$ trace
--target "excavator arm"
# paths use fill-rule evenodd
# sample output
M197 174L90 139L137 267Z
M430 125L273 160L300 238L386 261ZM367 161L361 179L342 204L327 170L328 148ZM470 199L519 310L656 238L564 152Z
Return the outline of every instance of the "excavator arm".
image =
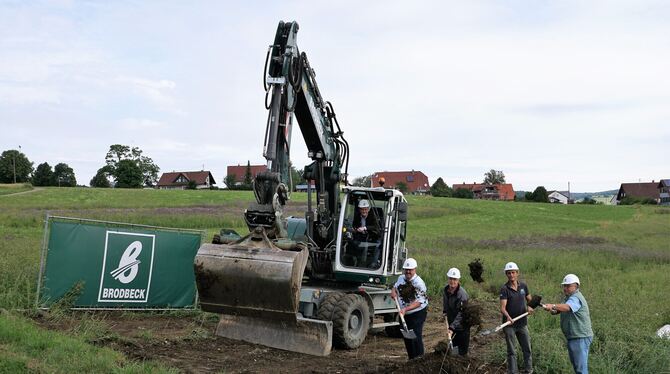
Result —
M271 214L274 215L277 237L286 237L279 224L284 224L281 214L281 208L285 203L292 184L290 177L290 148L293 117L296 119L308 151L308 156L313 162L305 167L305 179L315 181L316 191L316 217L307 215L308 235L313 242L324 245L332 240L336 234L331 224L336 213L339 182L346 182L348 162L348 145L339 126L332 104L323 100L316 81L314 69L310 66L306 53L300 52L296 40L299 27L296 22L279 22L273 45L269 47L265 65L264 84L266 91L266 107L268 111L263 153L267 161L268 172L260 174L253 183L258 205L264 205L266 209L247 211L247 222L251 222L249 229L256 227L254 223L259 222L268 223L258 217L267 216L269 206L273 204ZM308 212L313 211L309 206Z

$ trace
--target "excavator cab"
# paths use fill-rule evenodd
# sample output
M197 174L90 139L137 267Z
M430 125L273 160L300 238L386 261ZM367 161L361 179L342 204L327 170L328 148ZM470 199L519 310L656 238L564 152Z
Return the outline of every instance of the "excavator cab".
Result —
M341 203L339 231L337 239L336 260L334 264L334 277L339 280L357 281L363 283L385 283L386 277L402 274L402 264L407 255L407 251L405 245L407 204L402 194L397 189L346 187ZM365 201L364 205L369 205L366 218L361 220L360 201ZM361 229L361 221L365 223L365 229Z

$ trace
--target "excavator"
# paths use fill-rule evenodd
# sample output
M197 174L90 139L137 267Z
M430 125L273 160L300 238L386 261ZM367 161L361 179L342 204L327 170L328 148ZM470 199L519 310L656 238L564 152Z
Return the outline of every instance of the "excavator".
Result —
M363 343L370 329L384 329L395 337L399 334L397 309L390 295L391 286L400 273L408 251L405 244L408 208L407 201L399 190L381 187L355 187L348 184L349 146L341 130L332 104L322 98L306 53L299 50L297 43L298 23L280 21L273 43L268 49L264 68L265 104L268 114L264 139L263 155L267 162L267 170L258 174L251 185L256 199L243 213L250 233L242 237L232 230L224 229L209 242L200 247L193 262L201 310L220 314L216 335L290 351L322 356L329 355L333 346L345 349L355 349ZM303 175L307 182L307 207L304 217L287 217L284 212L292 187L290 168L290 145L294 118L300 128L311 163L305 166ZM368 215L372 215L377 235L360 235L353 226L360 206L369 207Z

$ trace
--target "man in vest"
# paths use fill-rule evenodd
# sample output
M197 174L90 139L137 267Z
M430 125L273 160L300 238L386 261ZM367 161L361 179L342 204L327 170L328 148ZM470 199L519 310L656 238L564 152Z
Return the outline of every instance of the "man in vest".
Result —
M580 291L580 282L578 277L573 274L569 274L564 277L562 284L563 290L566 297L563 304L546 304L542 307L554 314L560 314L560 321L561 329L567 340L567 347L570 360L576 374L588 374L588 358L589 348L593 338L593 334L588 305L586 300Z

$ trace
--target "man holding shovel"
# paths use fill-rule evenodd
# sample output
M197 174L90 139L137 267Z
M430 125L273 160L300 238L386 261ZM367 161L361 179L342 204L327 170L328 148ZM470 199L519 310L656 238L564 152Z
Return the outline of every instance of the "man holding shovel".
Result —
M470 335L470 326L466 326L464 320L464 309L468 300L468 295L464 288L460 285L461 274L459 269L452 268L447 271L448 282L443 291L443 314L448 326L448 338L453 344L455 351L456 348L459 355L464 356L468 354Z
M569 274L564 277L562 284L565 299L563 304L543 304L544 309L554 314L560 314L560 321L561 329L567 340L567 346L570 360L576 374L588 374L588 358L589 348L594 335L592 330L589 309L586 300L579 290L580 284L579 278L573 274Z
M408 258L403 265L404 275L401 275L395 284L391 292L391 296L398 304L399 313L406 323L406 331L403 333L405 346L410 359L424 355L424 347L422 339L422 330L427 314L428 301L426 296L427 288L424 282L416 273L417 264L416 260L412 258Z
M501 287L500 296L500 304L503 322L512 322L503 329L505 335L507 347L507 372L511 374L515 374L519 373L517 365L515 339L518 340L520 346L523 353L524 363L524 373L533 373L532 363L531 346L529 331L527 325L527 316L513 322L514 317L519 316L527 312L530 313L534 310L527 305L532 298L526 284L518 281L519 272L519 268L515 262L508 262L504 268L505 275L507 276L508 282Z

